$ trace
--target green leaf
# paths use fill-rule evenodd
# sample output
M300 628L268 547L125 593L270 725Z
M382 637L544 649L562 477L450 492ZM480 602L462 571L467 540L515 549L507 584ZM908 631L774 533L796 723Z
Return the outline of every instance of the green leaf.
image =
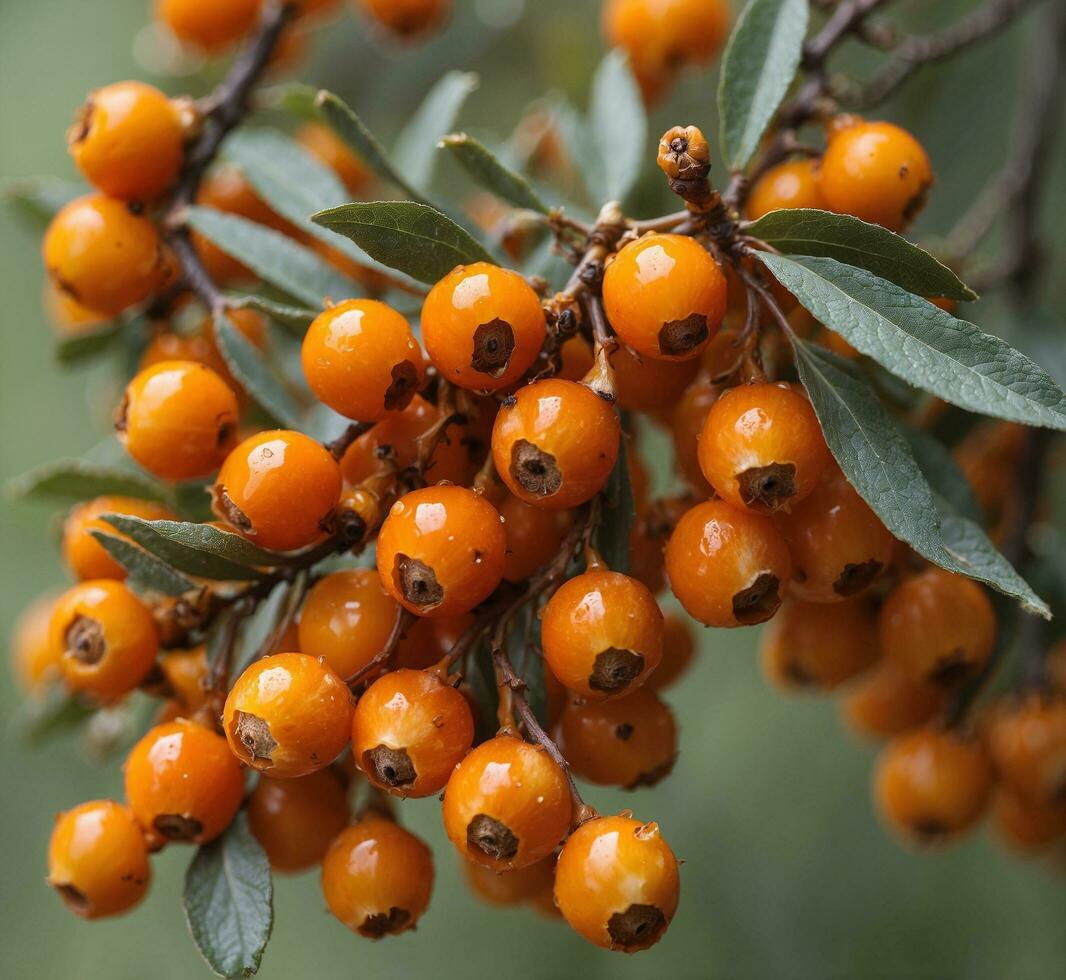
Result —
M629 474L627 438L624 434L620 444L617 460L603 492L601 519L594 536L595 547L609 567L616 572L627 573L629 568L630 535L635 517L635 502ZM629 430L623 419L624 429Z
M222 530L210 524L161 520L153 521L143 521L133 518L125 518L124 521L135 521L150 528L154 535L187 549L205 554L246 569L271 568L288 564L295 560L291 556L281 555L261 549L236 533Z
M1056 382L1034 362L998 338L984 333L971 323L957 319L932 304L883 279L830 258L781 256L757 251L758 258L816 319L835 331L855 347L909 383L968 410L1026 424L1066 430L1066 398Z
M980 506L968 481L950 453L937 439L925 432L904 427L903 431L915 459L936 495L942 498L949 507L960 515L973 521L980 521L982 516Z
M198 950L216 975L227 978L248 977L257 972L273 926L273 887L270 869L266 854L248 828L246 816L242 810L221 837L199 848L186 873L183 900L187 923Z
M8 485L8 491L14 498L34 498L43 497L77 501L104 495L121 495L167 503L168 495L164 487L147 476L123 466L74 458L59 460L45 464L11 480Z
M266 361L260 350L235 328L227 315L216 316L215 335L219 350L232 374L250 396L271 416L286 428L297 429L300 424L300 409L291 395Z
M457 266L481 261L494 263L494 259L467 231L436 209L417 202L387 202L352 203L315 214L314 221L350 238L377 260L424 283L433 284Z
M625 54L618 48L606 54L593 79L589 115L604 179L602 195L613 200L623 201L639 177L644 159L647 130L647 119L640 91L629 68Z
M266 314L272 319L286 327L298 337L302 339L307 327L313 321L320 311L299 306L295 306L275 301L267 297L256 295L230 295L226 297L228 304L234 308L253 308Z
M121 321L114 321L88 331L58 340L54 347L54 356L59 363L68 365L85 360L113 348L125 330L126 324Z
M88 187L78 183L48 176L15 179L5 183L0 193L0 200L10 201L16 204L31 217L47 223L65 204L90 192Z
M129 574L129 584L136 588L169 596L179 597L198 590L198 586L173 569L170 565L127 540L101 531L89 530L91 534L104 548Z
M57 683L50 686L42 697L27 698L17 707L10 720L12 732L19 741L30 747L35 747L79 728L91 718L95 709L83 701L71 695L62 685Z
M419 107L404 126L394 146L393 154L397 167L414 187L424 190L430 183L437 158L436 149L441 138L452 129L464 102L477 87L479 80L476 74L451 70L443 76L429 92Z
M483 187L502 199L517 207L548 214L550 209L539 197L524 177L507 167L478 140L464 133L445 136L440 145L451 153L467 173Z
M723 56L718 95L722 151L728 165L735 171L743 170L757 149L764 132L794 79L800 62L809 13L807 0L751 0L738 19Z
M855 217L813 209L782 209L768 213L745 228L745 233L757 238L783 253L832 258L848 265L864 269L912 293L925 297L941 296L957 300L974 300L978 296L960 281L953 271L943 265L927 252L893 232Z
M236 215L224 213L211 208L195 206L186 210L188 225L203 234L225 252L253 270L259 277L275 286L288 296L313 308L320 308L327 297L338 301L354 296L357 291L353 283L313 252L281 233Z

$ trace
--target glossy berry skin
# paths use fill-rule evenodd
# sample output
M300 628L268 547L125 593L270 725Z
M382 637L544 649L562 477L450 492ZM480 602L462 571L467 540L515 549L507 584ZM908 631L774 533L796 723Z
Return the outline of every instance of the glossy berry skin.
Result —
M447 18L451 9L451 0L359 0L365 13L384 28L402 38L412 38L425 33L438 26Z
M819 161L811 157L783 162L768 169L754 184L749 193L747 203L747 215L750 220L755 220L774 210L801 208L826 209L819 182Z
M671 589L689 614L706 626L727 627L754 625L770 618L776 613L790 578L792 565L787 545L770 519L747 511L735 510L722 501L712 500L693 507L680 519L666 546L665 567Z
M420 618L406 631L398 646L394 663L396 667L417 670L426 669L434 666L451 651L453 646L467 629L474 625L475 617L470 612L456 617Z
M246 35L256 23L262 4L262 0L212 0L208 3L201 0L156 0L155 10L157 19L163 23L178 40L199 48L209 54L217 54L229 47Z
M934 180L930 161L922 145L906 130L887 122L860 122L843 129L831 136L819 169L819 187L829 210L852 215L895 231L904 229L923 208L928 191Z
M102 496L73 506L63 524L62 548L64 560L71 572L80 580L109 578L122 581L128 576L125 568L116 561L90 533L95 530L115 536L122 536L114 527L100 519L103 514L116 514L150 520L179 520L178 515L162 504L123 496Z
M390 671L372 684L357 702L352 724L352 752L357 763L372 784L401 797L425 797L439 792L445 785L455 767L470 749L474 736L474 721L468 701L456 688L446 683L433 670L401 670Z
M498 509L504 524L507 546L503 577L509 582L520 582L530 577L556 555L573 523L572 513L566 511L550 510L527 503L509 493L500 504Z
M895 545L894 537L846 479L835 464L830 461L820 484L810 496L784 512L775 514L775 522L788 543L795 567L790 590L796 597L809 602L840 602L864 591L885 572L891 563Z
M128 81L109 85L91 92L67 135L68 147L76 165L89 182L108 196L123 200L151 200L169 187L176 178L182 164L184 136L180 117L176 108L158 88L140 82Z
M54 681L61 677L60 664L61 651L50 643L50 624L57 599L52 595L42 595L35 600L20 613L13 626L10 642L12 670L20 690L28 695L38 696L44 693Z
M279 653L256 661L248 667L233 686L224 705L223 727L232 752L242 762L273 778L293 778L305 776L330 764L349 743L352 708L349 692L342 680L326 665L304 653Z
M551 856L522 869L501 873L472 861L464 860L460 862L464 877L471 891L479 898L490 905L506 907L537 901L546 893L550 905L554 880L555 860Z
M1008 787L999 786L994 797L992 817L997 836L1009 849L1023 856L1035 855L1048 849L1052 844L1066 836L1066 801L1056 804L1036 803L1020 796Z
M470 390L485 392L500 390L514 384L530 368L541 349L546 335L545 315L537 294L520 274L485 262L458 267L434 285L423 304L421 321L424 341L430 357L445 379Z
M128 809L115 801L99 800L82 804L59 816L52 831L48 852L48 881L71 911L82 918L95 919L121 914L139 903L146 893L151 877L147 848L142 830Z
M623 697L640 686L658 665L662 656L663 616L653 596L646 586L631 577L604 569L595 569L571 578L555 592L543 610L541 622L541 637L546 663L556 678L567 688L586 700L599 701Z
M75 199L62 207L51 221L45 234L42 249L44 265L56 286L67 296L82 306L102 316L110 317L144 301L164 284L170 273L170 265L157 229L145 216L133 213L125 203L96 193Z
M890 737L919 727L932 720L945 703L945 691L923 681L916 681L894 661L886 657L882 657L874 667L851 685L841 703L842 714L849 726L863 736L876 739Z
M721 388L702 379L698 379L685 390L674 411L671 422L671 432L679 475L701 496L710 496L711 490L700 465L699 454L700 436L709 412L721 393Z
M769 515L811 496L831 458L809 399L788 384L758 383L728 389L718 398L710 409L699 438L698 457L703 474L721 497L734 506Z
M584 384L546 378L523 387L498 412L492 432L492 453L497 473L512 493L527 503L555 509L572 508L592 498L605 486L617 457L620 441L620 425L616 411Z
M862 596L834 605L787 601L763 635L761 643L762 674L775 686L787 690L828 691L868 669L878 657L876 617L873 607Z
M571 799L565 774L541 747L532 745L510 735L499 735L474 748L453 772L446 787L442 811L445 829L455 848L468 859L498 871L508 871L526 867L548 856L569 830L571 817Z
M208 673L205 644L190 648L167 650L160 654L159 667L171 693L185 713L194 712L202 707L208 699L207 682Z
M356 197L366 190L372 181L372 173L358 155L325 123L311 122L300 127L296 134L296 141L320 162L330 168L341 179L349 193Z
M171 842L203 844L219 836L234 819L243 798L244 782L240 764L229 750L225 739L193 721L179 720L150 729L131 751L124 768L126 798L134 815L144 829L150 845L155 849Z
M226 458L219 472L213 491L213 505L216 513L243 536L269 550L288 551L311 545L330 529L342 488L342 480L338 464L322 445L304 434L288 430L271 430L256 434L240 443Z
M56 602L49 628L50 642L53 649L60 652L60 665L66 685L70 690L89 695L105 702L121 697L138 685L152 667L159 644L159 635L152 615L124 584L111 580L90 580L74 586Z
M405 318L385 304L372 300L347 300L327 309L312 322L303 340L302 361L304 374L313 393L324 403L346 417L363 421L374 421L406 407L422 383L422 353Z
M216 471L236 444L239 412L236 395L221 377L202 364L189 361L165 361L139 372L129 384L116 414L115 428L120 440L132 458L154 475L165 480L185 480L207 477Z
M321 862L332 841L348 825L350 808L345 780L331 767L297 779L277 779L261 776L248 800L247 811L249 829L266 851L272 870L287 873L302 872Z
M682 360L696 357L720 328L726 309L727 288L724 274L706 249L689 236L655 233L646 235L622 248L607 268L603 283L603 302L608 319L621 340L643 357L668 360Z
M644 687L649 690L661 691L672 685L689 670L695 653L695 643L690 624L686 618L676 614L665 615L663 638L663 654L659 665L646 680Z
M951 688L974 675L990 657L996 640L997 619L989 598L981 586L971 580L937 568L931 568L902 581L885 600L879 612L878 628L879 642L884 655L893 659L915 679Z
M699 358L680 361L670 361L638 356L625 347L619 347L610 357L610 364L614 371L615 390L618 406L623 409L648 413L670 408L677 403L680 394L695 378L700 369Z
M995 712L986 732L987 745L999 779L1023 799L1039 804L1066 806L1066 697L1059 695L1032 695L1024 700L1008 703Z
M680 887L677 860L654 822L645 824L625 816L597 817L585 823L570 836L559 855L555 881L555 902L568 924L587 940L603 948L628 952L646 949L655 944L665 932L677 909Z
M341 832L331 844L322 863L322 888L326 903L333 915L351 930L366 938L377 939L413 928L428 906L432 891L434 872L431 851L422 841L390 820L376 815L367 815Z
M386 647L400 611L395 601L383 590L380 578L373 569L345 569L328 575L319 580L310 591L302 609L299 627L299 650L323 661L342 678L350 678L369 663Z
M472 491L461 487L443 485L417 490L407 494L395 503L382 525L377 542L377 567L383 587L398 602L417 616L452 617L470 611L494 591L502 577L506 545L505 533L499 514L490 502Z
M920 729L896 738L885 747L877 763L874 780L875 799L882 816L897 833L917 844L940 843L963 834L978 822L986 809L992 785L991 770L980 744L950 731Z

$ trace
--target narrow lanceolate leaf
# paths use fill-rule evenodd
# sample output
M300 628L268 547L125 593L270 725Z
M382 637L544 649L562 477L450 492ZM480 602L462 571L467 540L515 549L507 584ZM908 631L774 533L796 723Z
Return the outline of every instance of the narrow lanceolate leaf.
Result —
M30 747L37 746L79 728L91 718L95 709L73 696L60 684L55 684L48 689L43 697L25 698L10 718L12 732L18 740Z
M982 516L980 506L967 479L949 452L942 443L926 432L909 428L902 429L916 461L936 495L958 514L973 521L980 521Z
M275 301L267 297L255 295L235 295L231 294L227 296L227 303L234 308L253 308L266 314L272 319L289 329L299 337L303 337L307 327L321 311Z
M635 516L635 504L627 460L627 438L623 436L619 449L618 457L603 493L601 521L595 532L595 546L608 566L615 571L627 574L629 567L630 535Z
M927 252L891 231L849 215L836 214L815 209L782 209L768 213L745 228L745 232L783 253L831 258L852 266L864 269L917 295L927 297L945 297L957 300L973 300L978 297L949 269Z
M67 203L89 192L88 188L80 184L54 177L44 176L16 179L4 184L0 192L0 200L12 201L33 218L46 222Z
M459 265L481 261L494 262L492 256L467 231L436 209L418 202L385 202L352 203L315 214L314 221L350 238L375 259L424 283L432 284Z
M514 206L547 214L549 209L523 177L507 167L479 141L464 133L445 136L440 145L450 153L470 176L486 189Z
M234 327L229 318L223 315L216 318L215 335L219 349L230 371L249 395L273 418L288 428L299 428L300 409L289 392L264 358L262 352Z
M101 326L90 331L63 338L56 343L54 349L54 356L59 363L67 365L83 361L114 348L125 331L126 324L120 321L116 321Z
M441 138L452 129L465 101L478 86L478 76L468 72L450 71L443 76L429 92L419 107L403 128L394 146L393 155L397 168L415 188L425 190L431 181L437 157L436 149Z
M186 873L183 899L186 918L190 931L200 953L216 975L227 978L248 977L257 972L272 929L273 919L273 889L269 864L265 853L248 828L245 815L242 811L222 836L199 848Z
M623 201L639 176L643 162L647 132L647 119L641 94L623 52L617 48L603 59L593 80L589 116L604 177L603 196L613 200Z
M320 307L325 299L340 300L354 296L357 291L353 283L314 253L281 233L236 215L223 213L211 208L196 206L186 210L188 224L208 238L222 250L251 269L263 280L270 283L293 299L313 307Z
M808 0L751 0L739 18L724 52L718 94L722 154L732 170L743 170L755 152L765 130L793 81L799 64L809 16Z
M166 502L168 498L166 489L146 475L138 473L120 465L79 459L62 459L36 468L12 480L8 485L9 494L17 498L58 498L66 500L82 500L104 495L123 495L148 500Z
M195 591L198 587L164 561L149 553L126 539L100 531L90 530L91 534L104 548L129 574L129 583L136 588L175 597L179 597Z
M830 258L775 255L760 251L757 256L816 319L844 337L850 344L905 381L972 412L1032 425L1066 430L1066 398L1057 383L1034 362L999 339L883 279Z
M282 555L263 550L236 533L222 530L210 524L159 520L138 522L151 528L155 535L186 548L209 555L248 569L270 568L286 564L294 560L291 556ZM139 521L133 518L126 518L127 521Z
M204 578L223 581L254 580L260 576L257 570L184 544L180 532L165 533L155 525L161 524L167 527L194 528L198 525L185 525L178 522L153 522L127 515L111 514L101 516L103 520L165 563L178 571Z

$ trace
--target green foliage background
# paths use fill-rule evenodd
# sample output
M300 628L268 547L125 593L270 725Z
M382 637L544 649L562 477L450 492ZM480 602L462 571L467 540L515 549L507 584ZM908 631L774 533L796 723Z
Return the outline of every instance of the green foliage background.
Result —
M658 819L684 865L682 907L667 938L651 952L631 959L593 949L560 925L523 910L489 910L468 896L433 800L404 803L401 816L435 847L438 879L431 911L414 934L372 945L349 934L326 914L315 875L276 880L276 925L260 976L280 977L589 977L883 977L1052 978L1066 964L1066 897L1062 871L1008 857L985 833L945 855L915 856L888 838L872 812L867 791L873 752L844 731L831 702L786 699L767 689L757 673L755 632L703 632L699 665L669 698L682 724L681 757L673 777L660 788L631 795L594 790L588 795L603 810L632 807L641 818ZM174 847L154 861L157 875L149 900L126 919L89 925L69 916L44 886L44 853L53 814L82 800L121 793L120 766L94 767L66 740L29 754L4 728L0 743L0 934L5 976L19 977L184 978L208 975L186 934L180 906L181 874L192 853ZM520 0L456 0L463 13L449 31L426 46L402 52L370 43L351 17L315 37L313 64L300 78L327 85L346 98L383 135L390 136L446 67L478 71L483 81L460 119L471 131L505 134L525 101L555 86L581 103L602 50L593 0L529 0L519 23L497 31L483 21L522 7ZM0 176L73 172L62 143L65 124L88 88L143 73L133 59L133 36L145 23L147 1L0 0ZM5 479L47 459L80 453L104 432L118 389L105 365L63 373L49 361L51 335L40 307L39 232L6 208L0 211L0 419L0 473ZM1026 29L912 83L886 116L911 126L928 146L941 177L922 228L944 231L1004 154L1016 64ZM4 502L0 529L0 619L5 633L23 603L62 581L52 508ZM714 126L714 88L710 77L691 75L653 119L653 134L676 122ZM941 20L967 3L902 4L913 18ZM1046 218L1062 212L1066 188L1060 145ZM9 719L18 697L6 677L0 684L0 714ZM468 186L445 164L441 182ZM975 320L998 330L995 307ZM1066 283L1052 274L1060 310ZM649 213L659 205L655 188L646 196Z

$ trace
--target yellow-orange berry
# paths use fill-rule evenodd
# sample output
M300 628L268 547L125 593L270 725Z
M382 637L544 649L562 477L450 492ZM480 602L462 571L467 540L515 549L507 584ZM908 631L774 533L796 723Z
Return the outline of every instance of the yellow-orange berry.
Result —
M695 653L695 643L690 625L687 619L679 615L670 614L665 617L663 637L663 654L659 665L645 682L645 688L656 691L662 691L676 682L689 668Z
M695 490L705 496L710 495L710 489L699 462L699 437L711 409L719 396L721 389L705 380L697 379L684 392L673 413L671 429L677 469L686 482Z
M403 38L413 38L441 25L448 16L451 9L451 0L360 0L363 10L374 20L389 31Z
M12 629L10 645L12 668L16 680L23 691L31 695L41 695L50 684L61 676L60 661L61 651L50 642L50 625L57 598L51 594L39 597L21 612Z
M102 496L73 506L64 522L62 545L64 561L79 580L106 578L124 580L127 575L126 569L116 561L90 533L94 530L121 537L121 533L109 524L100 519L103 514L115 514L140 518L146 520L179 520L178 516L166 506L150 501L120 496Z
M780 209L809 208L824 210L826 206L819 183L819 163L817 159L806 158L797 160L786 161L770 168L752 185L747 202L747 216L753 221L771 211Z
M201 645L192 648L167 650L159 656L159 666L170 693L184 712L195 712L207 702L207 662L205 645Z
M535 902L546 893L550 905L554 881L555 857L548 857L527 867L502 873L473 861L465 860L460 861L465 879L471 891L479 898L491 905L500 906L510 906L528 902Z
M347 143L338 136L332 128L323 123L310 122L304 125L296 132L296 140L320 162L331 169L343 183L351 195L358 196L364 192L372 181L372 174L364 162Z
M1066 696L1053 695L1034 695L1020 701L1007 703L994 713L986 735L989 751L999 779L1024 799L1037 803L1066 805Z
M699 358L682 361L669 361L636 355L626 347L619 347L610 357L610 364L614 372L615 392L618 405L623 409L642 412L652 412L668 408L678 402L681 393L695 378L700 368Z
M509 582L520 582L528 578L556 555L573 523L572 514L568 511L551 510L529 504L509 493L499 505L499 512L503 520L507 546L503 577Z
M474 625L475 617L470 612L455 617L419 618L404 635L396 650L395 667L421 670L436 666L444 656L450 653L454 645L466 630Z
M1038 803L1022 797L1008 787L999 785L995 794L992 813L993 823L998 836L1011 850L1023 855L1033 855L1045 850L1056 841L1066 836L1066 802L1052 803Z
M181 41L202 49L209 54L216 54L234 44L249 32L257 20L263 0L170 0L156 0L155 9L156 17Z
M918 727L930 721L945 703L945 691L930 684L914 679L894 661L883 656L872 670L856 680L850 687L841 704L841 711L848 724L861 735L873 738L889 737Z

